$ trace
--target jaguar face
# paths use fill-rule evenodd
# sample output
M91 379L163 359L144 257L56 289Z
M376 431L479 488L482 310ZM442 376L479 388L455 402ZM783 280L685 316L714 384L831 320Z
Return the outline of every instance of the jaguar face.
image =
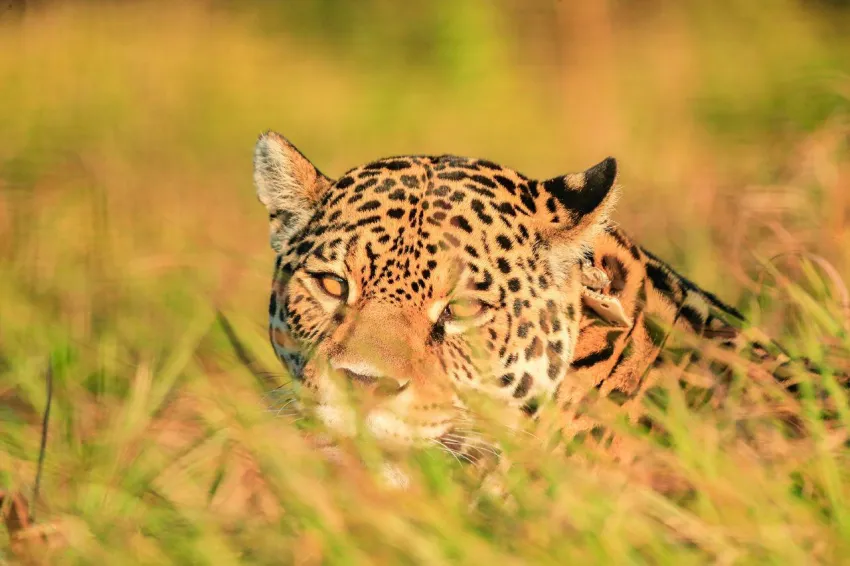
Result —
M269 311L271 343L299 386L301 402L329 427L345 435L363 426L381 441L409 444L457 438L460 425L470 418L463 395L472 389L506 406L517 419L554 394L567 374L577 338L581 288L577 263L588 240L604 227L614 199L615 160L608 158L585 172L538 181L485 160L448 156L408 156L383 159L352 169L334 181L323 174L281 135L269 131L256 144L254 179L259 199L269 212L272 249L277 253Z

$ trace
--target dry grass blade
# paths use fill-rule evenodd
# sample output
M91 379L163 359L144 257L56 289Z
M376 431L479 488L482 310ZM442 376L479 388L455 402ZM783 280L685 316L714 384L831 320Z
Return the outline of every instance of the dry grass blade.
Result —
M48 435L48 430L53 393L53 371L52 364L48 364L46 375L46 400L43 417L38 462L32 497L33 507L30 512L29 521L35 523L35 505L38 501L45 457Z
M282 387L286 384L280 384L278 380L278 375L263 369L249 353L247 349L237 335L235 330L226 316L221 310L216 310L216 317L222 329L238 360L255 378L259 383L265 387Z
M820 255L804 250L795 250L780 253L773 256L768 259L768 264L773 267L779 259L790 257L798 257L808 259L820 267L828 277L838 295L839 304L841 309L841 317L845 331L850 333L850 291L844 281L840 274L833 264ZM765 278L767 274L767 267L763 266L759 271L756 282L759 287L763 286ZM782 282L786 285L791 282L786 278L782 278Z
M32 506L22 494L0 490L0 513L12 543L12 550L23 559L41 556L46 549L56 544L58 532L52 524L36 524L35 506L39 498L48 438L48 431L53 395L53 364L49 362L45 373L46 389L46 400L43 414L37 467L32 496Z
M30 518L29 506L26 500L21 494L0 490L0 514L2 514L3 520L9 534L13 537L18 533L29 528L31 523Z

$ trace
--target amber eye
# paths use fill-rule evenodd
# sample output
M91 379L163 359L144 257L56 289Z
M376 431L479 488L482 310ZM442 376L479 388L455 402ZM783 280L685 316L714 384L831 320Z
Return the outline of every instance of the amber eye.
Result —
M469 299L463 299L452 302L448 305L443 312L443 316L446 320L459 321L470 320L482 314L488 308L487 304L479 300Z
M323 291L332 297L343 301L347 299L348 293L348 285L345 280L335 275L328 273L313 274L314 279L316 280Z

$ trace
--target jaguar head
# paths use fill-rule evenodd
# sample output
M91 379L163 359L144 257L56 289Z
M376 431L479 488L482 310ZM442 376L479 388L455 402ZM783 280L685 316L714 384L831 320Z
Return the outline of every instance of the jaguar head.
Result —
M588 243L605 225L615 197L616 162L611 157L583 172L538 181L486 160L449 156L409 156L386 158L353 169L334 180L321 173L306 157L281 135L269 131L257 140L254 161L254 180L258 197L269 214L271 246L277 254L269 310L269 336L275 350L297 383L301 401L327 426L343 434L351 434L361 425L381 441L412 444L449 438L469 417L464 392L477 391L507 408L518 420L555 394L567 375L577 338L582 285L579 264Z

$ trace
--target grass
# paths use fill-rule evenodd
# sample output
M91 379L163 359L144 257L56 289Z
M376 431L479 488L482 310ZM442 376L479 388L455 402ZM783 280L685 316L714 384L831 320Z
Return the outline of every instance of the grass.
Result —
M413 9L370 2L366 16L338 17L325 33L321 10L197 3L182 7L55 4L0 23L0 488L30 494L35 476L47 366L54 370L54 403L37 522L56 528L61 543L49 559L61 563L375 563L410 564L715 563L837 563L850 554L850 452L820 433L795 443L777 435L756 452L733 434L755 407L744 392L722 410L691 411L673 387L663 419L671 435L665 446L626 428L641 457L636 464L617 463L577 447L570 458L550 444L504 439L514 465L505 482L511 504L479 494L473 477L452 459L426 450L397 462L412 477L409 491L386 491L367 439L358 439L343 452L366 454L364 465L329 465L292 420L262 409L269 384L241 364L216 312L224 312L247 352L273 381L286 379L265 340L265 313L271 261L265 217L251 187L250 154L257 133L271 127L285 133L330 176L382 154L449 152L489 157L540 178L584 168L610 153L619 158L624 195L615 218L631 233L700 284L743 308L757 325L795 352L838 367L849 346L841 292L850 270L850 183L847 38L841 32L842 12L814 12L791 2L772 0L760 11L731 4L662 2L644 12L614 3L606 11L570 5L521 9L512 2L465 2L457 20L446 24L443 3L421 19ZM644 469L660 469L695 486L688 498L661 497L641 480ZM0 563L13 560L6 532L0 528ZM813 404L799 403L793 410L812 423ZM848 424L846 394L836 393L841 418Z

